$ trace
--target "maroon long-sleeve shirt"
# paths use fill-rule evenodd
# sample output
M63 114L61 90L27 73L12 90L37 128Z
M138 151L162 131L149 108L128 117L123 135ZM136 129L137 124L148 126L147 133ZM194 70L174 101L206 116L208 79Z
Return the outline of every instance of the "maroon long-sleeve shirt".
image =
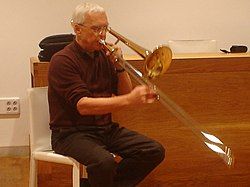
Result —
M80 115L76 108L77 102L83 97L109 97L113 94L117 94L117 85L118 79L113 65L107 58L103 51L96 51L93 53L88 53L81 48L76 41L74 41L52 57L50 64L48 76L48 95L50 118L50 128L53 129L63 127L82 125L101 125L110 123L112 119L110 113L102 115Z

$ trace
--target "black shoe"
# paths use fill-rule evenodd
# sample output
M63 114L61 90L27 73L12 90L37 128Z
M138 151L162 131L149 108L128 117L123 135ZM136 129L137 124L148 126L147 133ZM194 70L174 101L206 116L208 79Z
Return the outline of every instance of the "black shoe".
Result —
M80 181L80 187L90 187L90 185L87 178L81 178Z

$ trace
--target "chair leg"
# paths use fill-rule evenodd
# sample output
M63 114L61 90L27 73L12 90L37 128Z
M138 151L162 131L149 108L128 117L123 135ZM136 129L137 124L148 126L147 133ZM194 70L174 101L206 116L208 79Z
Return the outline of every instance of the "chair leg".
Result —
M88 178L87 171L86 170L86 166L84 165L82 165L82 174L81 178Z
M73 187L80 187L80 164L78 162L74 162L73 167L72 177L73 183Z
M30 170L29 183L29 187L37 187L37 162L33 157L31 154L30 159Z

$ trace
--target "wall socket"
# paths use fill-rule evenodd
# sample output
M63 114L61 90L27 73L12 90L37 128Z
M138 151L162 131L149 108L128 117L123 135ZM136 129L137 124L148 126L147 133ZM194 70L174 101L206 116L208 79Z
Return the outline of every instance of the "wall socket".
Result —
M0 98L0 114L5 115L5 114L7 115L16 114L14 115L19 114L20 114L20 101L19 97L2 97L4 98Z

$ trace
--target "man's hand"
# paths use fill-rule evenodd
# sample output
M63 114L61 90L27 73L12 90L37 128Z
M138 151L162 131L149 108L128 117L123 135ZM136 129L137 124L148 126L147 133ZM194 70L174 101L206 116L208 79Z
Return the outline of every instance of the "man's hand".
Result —
M128 95L128 99L129 103L133 105L133 104L137 104L152 103L157 99L157 94L153 91L155 90L150 89L149 87L144 85L142 85L135 87Z
M107 51L106 54L109 58L110 60L114 65L116 69L122 69L121 65L116 61L120 59L118 58L122 58L122 51L120 47L119 46L108 43L107 44L111 46L113 46L111 47L115 50L113 52Z

